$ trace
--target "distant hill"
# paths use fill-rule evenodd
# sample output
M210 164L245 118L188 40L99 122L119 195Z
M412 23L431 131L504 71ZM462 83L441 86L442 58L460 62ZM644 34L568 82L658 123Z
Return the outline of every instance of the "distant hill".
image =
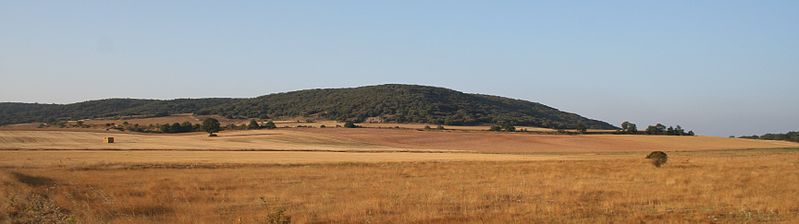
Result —
M388 84L353 88L321 89L304 90L266 95L254 98L216 98L161 100L121 99L109 99L67 104L0 103L0 124L36 122L52 122L58 120L138 115L155 116L183 113L194 113L200 115L216 114L231 118L254 118L269 119L300 116L339 120L349 120L359 122L371 119L401 123L438 123L450 125L472 125L508 122L519 125L561 129L575 129L580 123L591 129L616 129L616 127L605 122L589 119L573 113L564 112L539 103L488 95L464 93L444 88L413 85Z

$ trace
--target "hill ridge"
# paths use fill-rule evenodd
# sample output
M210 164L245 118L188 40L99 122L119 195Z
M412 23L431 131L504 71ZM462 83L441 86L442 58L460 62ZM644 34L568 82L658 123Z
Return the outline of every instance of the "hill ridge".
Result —
M451 125L472 125L501 123L505 122L520 125L560 129L573 129L580 125L593 129L616 129L616 127L605 122L586 118L574 113L566 112L535 102L525 100L475 93L466 93L442 87L400 84L384 84L356 87L307 89L276 93L250 98L183 98L167 100L120 98L101 99L68 104L0 103L0 124L36 122L51 122L57 120L137 115L158 116L182 113L192 113L200 115L220 115L230 118L254 118L267 119L302 116L339 120L364 121L370 118L376 118L382 121L404 123L437 123Z

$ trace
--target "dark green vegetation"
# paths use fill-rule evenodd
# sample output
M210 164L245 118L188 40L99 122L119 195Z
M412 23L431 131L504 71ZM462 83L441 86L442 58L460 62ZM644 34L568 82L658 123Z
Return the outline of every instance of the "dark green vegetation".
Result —
M642 132L638 130L636 124L626 121L621 124L622 129L618 133L627 134L635 134L658 135L664 135L687 136L693 136L696 134L692 131L686 131L679 125L676 126L676 128L671 126L667 127L664 125L659 123L657 124L648 126L646 130Z
M196 131L199 127L196 126L189 122L185 122L183 123L173 123L172 125L166 124L161 125L159 128L162 133L180 133L191 132Z
M204 120L202 125L202 129L208 133L212 136L214 135L214 133L221 131L220 123L218 120L211 118L209 118Z
M758 139L769 140L781 140L786 141L799 142L799 131L793 131L788 133L780 134L773 134L771 133L760 136L755 135L749 136L741 136L740 138Z
M470 94L443 88L412 85L401 85L391 84L353 88L304 90L244 99L217 98L161 100L115 99L98 100L64 105L48 104L0 103L0 124L36 122L45 122L52 123L59 120L139 115L148 116L162 116L170 114L191 113L202 115L216 114L231 118L254 118L263 119L299 116L314 117L344 121L362 122L370 117L377 117L387 122L410 123L414 122L453 125L470 125L511 123L515 125L544 127L558 129L575 129L581 124L590 129L617 129L613 125L600 121L588 119L573 113L564 112L539 103L488 95Z

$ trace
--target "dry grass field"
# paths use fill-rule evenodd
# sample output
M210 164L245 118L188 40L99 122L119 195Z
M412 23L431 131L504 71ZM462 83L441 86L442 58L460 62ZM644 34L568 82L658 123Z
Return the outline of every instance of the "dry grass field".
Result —
M797 143L699 136L690 137L666 136L594 135L545 135L525 133L504 133L449 131L421 131L402 129L360 128L356 129L334 128L282 128L277 130L225 131L220 133L220 137L210 138L204 133L167 134L137 134L91 129L60 129L52 131L30 131L0 130L0 150L201 150L279 150L312 151L445 151L503 153L578 152L619 152L660 150L677 151L799 147ZM113 136L117 141L113 144L106 144L101 141L105 136Z
M575 157L568 160L510 161L456 161L280 164L221 161L191 166L169 157L147 159L137 163L99 164L79 161L84 157L74 157L71 162L20 163L4 161L0 179L0 223L19 222L41 223L50 220L85 223L280 223L274 221L289 220L295 223L756 223L799 223L799 164L799 150L752 150L673 153L669 163L661 168L655 168L642 159L646 153L628 153L621 156L602 155ZM61 159L56 156L40 156L44 161ZM4 152L3 158L22 152ZM422 158L431 153L415 153Z
M226 131L213 138L200 133L172 134L136 134L88 129L1 130L0 138L0 223L287 223L451 223L749 223L756 222L797 223L799 217L799 145L786 142L703 137L631 136L619 135L545 135L525 133L499 133L464 131L420 131L409 129L280 128L276 130ZM671 156L663 168L656 168L643 159L650 150L666 150ZM104 136L114 136L118 143L106 144L101 141Z

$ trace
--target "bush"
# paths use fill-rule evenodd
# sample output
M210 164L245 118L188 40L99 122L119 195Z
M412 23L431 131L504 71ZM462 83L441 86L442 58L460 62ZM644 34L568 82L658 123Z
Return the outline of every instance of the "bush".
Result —
M668 155L664 152L660 151L653 151L655 152L651 152L646 158L647 159L649 159L652 164L657 167L660 167L666 163L668 159Z
M269 121L262 127L268 129L273 129L277 128L277 127L274 122L270 120L271 121Z
M253 130L256 129L260 129L261 127L257 122L256 120L252 119L251 121L250 119L249 125L248 123L247 129Z
M352 121L347 121L346 123L345 121L344 127L347 128L355 128L359 127L352 122Z

